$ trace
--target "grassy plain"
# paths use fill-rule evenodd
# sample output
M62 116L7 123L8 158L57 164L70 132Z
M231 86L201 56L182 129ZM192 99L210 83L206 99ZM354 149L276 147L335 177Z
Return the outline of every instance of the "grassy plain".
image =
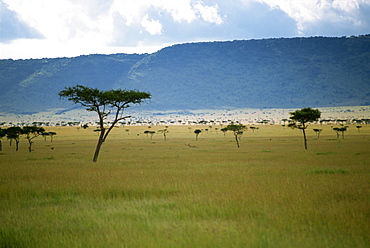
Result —
M197 143L193 132L195 128L208 128L208 126L169 126L168 140L164 140L162 134L156 133L152 140L143 133L148 127L121 127L114 130L103 146L98 162L91 162L97 138L92 128L78 131L75 127L50 127L46 130L58 132L52 143L40 137L35 140L33 153L28 153L26 141L22 140L18 153L3 140L3 150L0 154L0 247L214 247L369 247L370 191L370 126L364 126L360 132L352 125L343 138L338 139L329 126L319 127L324 129L319 140L312 130L318 126L309 125L308 150L303 150L303 140L300 131L278 126L259 126L259 131L247 130L241 139L241 148L237 148L231 132L224 135L213 128L200 134ZM153 126L150 130L157 131L164 128Z

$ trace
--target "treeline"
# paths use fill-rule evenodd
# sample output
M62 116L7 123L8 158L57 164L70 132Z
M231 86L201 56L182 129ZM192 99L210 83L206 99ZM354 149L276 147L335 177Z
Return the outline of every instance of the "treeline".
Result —
M21 137L25 137L27 139L28 143L28 148L29 152L32 152L32 144L34 143L34 139L39 136L41 135L46 139L47 136L50 137L52 143L53 136L57 134L56 132L46 132L44 128L43 127L31 126L17 127L19 126L14 126L4 129L0 128L0 151L2 151L2 140L5 136L10 142L11 146L14 140L15 144L15 151L19 151L19 145L21 138Z
M240 123L245 121L239 120L233 120L229 119L225 120L206 120L204 119L196 121L197 120L180 120L182 119L174 120L151 120L142 120L124 121L118 122L118 126L158 126L181 125L227 125L233 123ZM65 126L83 128L85 129L90 126L97 126L99 122L93 122L71 121L68 122L64 121L53 123L55 122L47 122L37 121L39 122L25 123L1 122L0 127L20 127L27 126L50 127L54 126L67 127ZM327 125L338 124L336 125L363 124L370 124L370 118L352 119L327 119L323 118L316 122L316 124ZM290 120L286 119L273 120L271 119L262 119L252 123L255 124L266 125L285 124ZM103 123L106 125L110 125L110 121Z

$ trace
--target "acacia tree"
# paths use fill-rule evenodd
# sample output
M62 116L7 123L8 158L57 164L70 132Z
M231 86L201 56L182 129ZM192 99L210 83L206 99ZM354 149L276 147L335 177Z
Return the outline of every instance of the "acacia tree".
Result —
M93 163L97 161L102 144L104 143L107 137L116 124L120 121L132 116L124 116L123 113L124 109L130 107L130 104L140 104L146 99L151 99L151 94L134 90L122 90L122 89L103 91L95 88L91 88L80 85L72 87L67 87L58 93L61 98L66 98L76 104L79 104L85 107L87 111L92 111L97 113L99 118L99 128L101 131L98 140L93 159ZM104 126L106 118L112 113L114 117L107 128Z
M164 139L166 142L167 136L166 135L169 131L166 129L162 129L164 130L158 130L159 133L163 133Z
M360 132L360 129L363 127L359 125L355 127L359 130L357 131Z
M244 133L242 132L248 128L244 125L240 124L230 124L225 128L229 131L232 131L234 135L236 142L238 148L240 148L239 140L241 136Z
M10 140L10 146L13 139L16 143L16 151L18 151L19 147L20 137L22 133L22 129L19 127L11 127L5 130L7 139Z
M194 129L194 132L196 136L196 142L198 139L199 134L202 132L200 129L196 129L195 131Z
M293 112L290 112L291 117L289 118L294 122L289 123L288 126L292 128L297 128L301 130L302 130L303 135L304 139L304 146L306 150L307 148L307 139L305 130L307 129L309 121L310 122L317 121L321 116L321 112L317 109L313 109L308 107L306 108L302 108L301 110L297 110Z
M339 132L342 132L342 139L344 139L344 132L347 131L347 127L345 126L346 127L334 128L333 129L336 133L337 135L338 140L339 138Z
M25 135L26 135L26 139L27 139L29 143L29 147L28 148L30 153L32 150L33 139L42 134L46 131L45 130L43 127L29 126L25 126L24 128L23 126L21 133Z
M57 133L55 132L48 132L48 133L50 137L50 141L53 142L53 136L57 135Z
M225 127L226 128L222 128L221 130L223 133L225 137L227 131L229 130Z
M313 130L316 134L316 135L319 140L320 134L322 131L322 129L313 129Z

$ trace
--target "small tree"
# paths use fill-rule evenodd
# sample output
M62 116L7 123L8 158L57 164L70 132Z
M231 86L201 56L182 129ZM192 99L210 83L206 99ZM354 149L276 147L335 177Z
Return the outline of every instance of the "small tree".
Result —
M229 130L225 127L225 128L220 129L223 133L225 137L227 131Z
M134 90L124 90L120 89L114 90L102 91L98 89L78 85L73 87L67 87L58 94L62 98L66 98L76 104L79 104L85 107L87 111L93 111L97 113L99 118L99 127L101 130L98 140L93 159L93 163L97 161L102 144L104 143L107 137L116 124L120 121L132 116L123 116L124 109L130 107L131 104L140 104L146 99L150 99L151 95L145 92L141 92ZM115 118L110 123L107 129L104 125L104 122L112 112Z
M251 126L250 128L253 132L254 134L254 130L258 130L260 128Z
M200 129L196 129L195 131L194 129L194 132L196 136L196 142L198 139L199 134L202 132Z
M153 136L155 133L155 131L149 131L150 136L150 140L152 140Z
M162 129L164 130L158 130L159 133L163 133L164 139L166 142L166 138L167 136L166 135L169 131L166 129Z
M359 125L355 127L359 130L357 131L360 132L360 130L362 127L363 126Z
M53 136L57 135L57 133L55 132L48 132L50 137L51 142L53 142Z
M10 139L10 146L12 141L13 139L16 143L16 151L18 151L19 147L20 137L22 129L19 127L11 127L7 129L6 130L6 136L9 141Z
M44 141L46 141L46 137L51 135L47 132L45 132L41 134L44 138Z
M146 136L147 138L149 133L150 134L150 138L152 141L152 138L155 133L155 131L150 131L148 130L143 132L147 135Z
M45 129L41 127L31 126L25 126L24 128L23 126L21 133L25 135L26 135L26 139L27 139L29 143L29 147L28 148L30 153L32 150L33 139L37 137L46 131L45 130Z
M307 148L307 139L305 130L307 129L309 121L310 122L316 121L320 118L321 114L321 112L317 109L313 109L308 107L306 108L302 108L301 110L297 110L293 112L290 112L291 117L290 118L293 122L287 125L292 128L297 128L301 130L302 130L303 135L304 139L304 146L306 150Z
M342 139L344 139L344 132L347 131L347 127L341 127L339 128L334 128L332 129L336 132L338 140L339 138L339 132L343 133L342 134Z
M322 129L313 129L313 130L316 134L316 135L319 140L320 134L322 131Z
M239 142L240 138L243 133L243 131L247 129L248 128L244 125L240 124L230 124L225 128L229 131L232 131L234 135L236 143L238 148L240 148L240 146Z

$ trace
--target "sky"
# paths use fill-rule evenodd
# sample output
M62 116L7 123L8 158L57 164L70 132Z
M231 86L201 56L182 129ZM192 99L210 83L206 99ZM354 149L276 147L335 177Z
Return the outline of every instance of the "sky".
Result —
M320 36L335 37L370 34L370 0L0 0L0 59L17 59L71 57L90 54L139 53L153 53L164 47L182 43L212 41L242 40L269 38L280 38Z

